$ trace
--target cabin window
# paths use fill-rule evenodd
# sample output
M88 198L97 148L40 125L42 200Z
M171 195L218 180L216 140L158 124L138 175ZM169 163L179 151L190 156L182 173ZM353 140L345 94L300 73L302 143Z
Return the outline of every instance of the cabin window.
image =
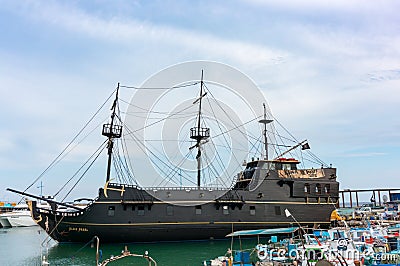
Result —
M257 164L251 163L253 164L248 164L248 165L244 171L243 172L244 179L251 179L254 173L257 168Z
M127 205L123 205L123 210L126 211L127 209Z
M267 170L272 168L270 163L262 162L261 167L261 169L266 169Z
M325 193L328 194L330 193L330 184L326 184L324 188Z
M256 214L256 210L255 206L250 206L250 215L254 215L253 216Z
M280 167L281 169L279 170L297 170L297 165L294 163L280 163Z
M280 206L275 206L275 215L280 216L281 214L281 210Z
M195 214L197 215L201 215L202 213L202 206L196 206L195 209Z
M306 183L304 186L304 190L305 194L309 194L310 192L310 184Z
M229 213L229 207L226 205L224 205L223 208L223 213L224 215L228 215Z
M321 184L316 184L315 190L316 194L320 194L321 192Z
M269 168L267 169L272 170L276 170L276 166L275 163L271 163L270 165L269 163Z
M139 205L138 208L138 213L137 211L138 216L143 216L145 213L145 207L143 205Z
M166 211L167 216L173 216L173 206L167 206Z
M108 209L107 215L110 216L114 216L115 214L115 206L109 206Z

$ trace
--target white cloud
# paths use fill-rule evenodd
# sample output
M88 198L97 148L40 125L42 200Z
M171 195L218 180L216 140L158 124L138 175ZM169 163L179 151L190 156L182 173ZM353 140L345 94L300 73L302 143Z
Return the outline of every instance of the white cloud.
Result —
M107 19L87 13L70 5L60 5L55 2L50 2L46 1L45 3L34 2L24 8L24 15L29 16L38 21L45 22L57 27L81 34L84 34L93 38L99 38L105 41L128 45L138 41L148 41L161 43L162 45L171 44L191 50L192 52L199 52L207 57L220 57L235 61L240 64L249 65L256 65L260 66L279 63L286 54L285 52L274 49L270 49L261 45L235 40L223 39L208 33L186 30L166 25L159 25L148 22L138 21L132 18L115 18Z
M366 76L366 81L374 82L378 82L394 80L400 80L400 69L389 69L391 70L386 70L376 71L369 73Z
M382 156L386 156L387 154L388 153L378 152L370 152L366 153L351 153L342 155L341 157L371 157Z
M15 30L17 38L9 38L12 48L4 49L5 45L0 46L0 57L3 63L0 67L2 119L17 122L4 125L1 133L7 140L0 143L3 152L24 148L23 152L7 157L7 166L17 165L15 173L19 172L21 164L42 168L63 148L62 143L72 137L112 89L116 81L125 81L131 85L138 85L150 74L172 64L195 59L213 60L227 63L243 71L261 85L273 112L284 125L310 140L312 147L322 151L322 156L337 156L344 153L353 158L380 158L392 154L384 146L398 146L398 124L400 93L399 87L400 45L397 1L288 1L240 1L238 7L250 9L237 11L235 4L213 8L214 1L202 3L223 23L214 29L189 26L198 23L194 13L178 18L165 14L163 19L154 19L153 10L143 8L143 12L150 12L140 18L132 16L118 16L103 7L102 11L82 7L82 2L48 1L10 1L2 3L1 10L15 22L30 26L33 32ZM56 43L39 45L31 47L22 43L36 42L44 36L56 39ZM82 154L71 153L72 160L85 157L89 153L90 145L84 149ZM179 12L190 12L174 2L175 15ZM359 166L340 171L349 175L365 162L360 162ZM127 1L112 5L130 5ZM355 147L361 153L353 153ZM45 49L55 50L49 54ZM53 37L51 33L60 33ZM223 30L231 31L230 35Z
M331 1L309 0L282 0L278 1L270 0L243 0L244 2L255 5L259 6L281 8L287 10L306 11L311 13L317 10L348 12L358 13L362 12L371 11L377 11L377 6L379 6L379 11L393 12L392 6L398 4L397 0L376 1L354 0L341 0Z

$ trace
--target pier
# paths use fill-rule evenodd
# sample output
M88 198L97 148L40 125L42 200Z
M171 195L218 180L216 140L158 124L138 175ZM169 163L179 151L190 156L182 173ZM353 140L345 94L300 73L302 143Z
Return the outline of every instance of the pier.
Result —
M400 188L387 188L385 189L346 189L339 191L339 195L342 195L339 199L338 207L346 208L347 207L353 208L354 207L360 207L360 202L365 203L365 201L360 201L360 194L364 195L368 194L370 199L369 201L375 205L382 206L383 203L392 202L400 202Z

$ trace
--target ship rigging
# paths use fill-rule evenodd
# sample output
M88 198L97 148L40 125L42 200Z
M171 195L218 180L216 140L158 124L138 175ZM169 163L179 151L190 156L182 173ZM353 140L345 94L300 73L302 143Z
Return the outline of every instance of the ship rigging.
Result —
M34 220L54 239L60 242L85 242L97 235L105 242L125 242L203 239L223 237L234 228L239 230L279 226L293 222L282 213L284 209L296 205L295 214L300 224L330 224L330 214L338 199L339 184L336 180L336 170L318 160L319 168L306 167L297 159L309 154L314 162L318 158L311 153L307 141L290 140L290 144L278 144L278 140L289 141L289 137L279 134L276 128L280 124L264 103L262 113L246 112L244 104L233 102L237 112L226 104L228 96L223 101L217 97L221 90L215 83L207 82L202 71L200 80L181 83L173 86L136 88L118 84L114 94L109 122L103 125L102 133L107 139L72 177L66 180L66 184L49 199L23 191L8 189L13 192L36 199L28 202ZM67 199L96 160L100 159L102 150L107 150L107 160L105 185L100 188L96 197L83 206L79 206ZM138 94L129 101L120 100L120 93L122 88L136 90ZM153 100L149 108L143 108L143 101L136 101L141 93ZM47 201L52 206L51 210L38 207L36 200ZM127 104L125 120L122 119L119 102ZM201 89L198 98L193 101L193 91L193 87ZM151 93L164 88L163 97ZM171 103L173 99L184 99L179 104ZM173 110L166 112L161 109L172 106ZM60 194L62 189L66 190L64 196ZM56 162L65 155L56 157ZM258 120L261 127L256 126ZM76 183L70 184L74 178ZM67 148L63 153L68 154Z

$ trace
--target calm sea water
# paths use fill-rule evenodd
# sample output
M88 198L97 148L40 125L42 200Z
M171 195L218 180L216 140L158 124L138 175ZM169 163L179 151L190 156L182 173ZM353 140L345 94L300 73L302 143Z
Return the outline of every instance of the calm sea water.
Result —
M0 228L0 265L4 266L35 265L41 265L41 254L46 255L51 266L56 265L89 265L93 266L96 264L95 255L96 249L89 244L58 244L51 240L49 245L41 245L48 235L37 226L33 227L19 228ZM231 244L230 238L225 240L201 241L179 242L147 243L137 243L127 244L128 248L131 253L142 254L147 250L150 256L157 261L158 266L201 266L203 260L218 257L216 256L224 255ZM113 255L119 255L124 248L124 244L106 244L100 245L103 255L103 261ZM141 258L133 258L129 257L116 262L111 263L108 265L148 265L148 262ZM240 242L234 241L233 248L239 248L240 243L244 247L255 247L257 240L255 239Z

